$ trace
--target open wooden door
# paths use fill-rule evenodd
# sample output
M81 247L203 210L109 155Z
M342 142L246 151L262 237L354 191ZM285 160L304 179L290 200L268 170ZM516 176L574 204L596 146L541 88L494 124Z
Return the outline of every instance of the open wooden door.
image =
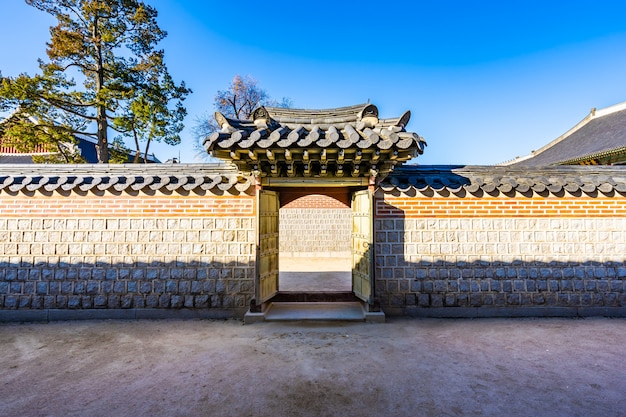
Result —
M279 195L277 192L260 190L258 196L258 241L257 284L256 295L258 302L263 303L270 299L278 292L279 272Z
M359 298L372 305L374 285L373 279L374 275L373 266L373 196L371 190L362 190L354 193L352 197L352 256L353 260L352 269L352 285L354 294Z

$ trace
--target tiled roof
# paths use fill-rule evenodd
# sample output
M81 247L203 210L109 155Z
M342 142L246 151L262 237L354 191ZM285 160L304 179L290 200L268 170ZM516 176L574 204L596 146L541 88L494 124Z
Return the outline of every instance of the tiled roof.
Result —
M32 154L0 154L0 164L32 164L34 163L32 159Z
M128 164L124 165L86 164L62 165L51 164L11 165L0 165L0 193L71 191L82 192L137 192L141 191L150 192L158 191L171 192L206 191L219 194L223 193L238 194L248 192L253 188L253 178L240 175L234 166L222 164Z
M605 109L597 110L593 109L588 116L563 135L532 154L503 164L528 167L536 167L554 165L566 165L592 163L596 160L604 160L615 161L615 156L620 163L626 159L626 102Z
M38 144L29 152L22 152L11 145L3 144L4 127L11 123L14 118L22 118L26 117L31 123L36 124L38 123L37 119L33 117L24 115L23 113L15 112L4 119L0 119L0 164L25 163L33 163L31 155L59 155L58 150L52 150L51 144ZM96 150L97 140L88 136L81 134L74 135L80 154L87 163L98 163L97 151ZM149 163L161 163L153 154L146 157ZM134 150L129 150L128 155L128 162L132 162L137 152ZM10 155L14 155L14 158L6 158ZM139 157L143 161L143 154ZM111 149L113 145L108 145Z
M251 193L254 189L254 178L237 173L236 166L223 164L161 164L93 165L81 164L69 165L0 165L0 193L54 192L100 192L107 191L120 193L155 192L210 192L216 194L228 193L232 194ZM540 195L586 194L591 195L599 193L610 195L616 193L626 196L626 167L590 166L566 166L534 168L480 166L426 166L406 165L398 168L380 183L380 189L386 192L429 196L454 194L460 196L468 195L485 196L509 195L519 193L527 196Z
M222 130L206 137L204 145L209 153L218 158L231 160L242 170L275 177L284 176L369 176L371 170L381 173L390 172L396 166L424 152L425 140L417 134L404 130L411 116L409 110L397 118L383 119L378 118L378 108L372 104L362 104L353 106L322 110L314 110L261 107L254 111L250 120L231 119L218 112L214 116Z
M536 195L560 195L566 192L574 195L583 193L592 195L599 192L605 194L619 193L626 196L626 167L590 166L566 166L534 168L481 166L417 166L407 165L397 169L380 184L380 188L387 192L399 192L429 196L435 194L446 195L453 194L461 196L470 194L476 196L518 193L529 196Z

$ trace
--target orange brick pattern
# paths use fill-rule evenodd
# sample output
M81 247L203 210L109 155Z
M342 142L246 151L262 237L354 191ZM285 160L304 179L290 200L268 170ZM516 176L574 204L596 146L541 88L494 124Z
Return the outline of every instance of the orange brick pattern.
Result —
M157 216L162 218L175 217L232 217L251 216L255 214L255 197L211 196L211 197L193 196L116 196L110 195L101 197L61 196L42 196L24 197L0 196L0 215L4 218L18 218L26 216L43 217L71 217L75 218L132 217Z
M296 190L284 190L280 192L281 208L297 208L301 209L316 208L338 209L350 207L350 201L349 196L346 190L312 190L308 191Z
M385 196L384 200L376 200L376 214L377 218L391 218L395 217L414 218L434 218L511 217L519 218L528 217L540 218L547 217L626 217L626 198L528 198L524 199L488 198L418 198Z

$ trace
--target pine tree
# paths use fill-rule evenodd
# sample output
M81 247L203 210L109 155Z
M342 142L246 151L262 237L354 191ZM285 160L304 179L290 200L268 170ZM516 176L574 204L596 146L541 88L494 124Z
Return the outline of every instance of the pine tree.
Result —
M140 0L26 0L26 3L54 16L58 23L50 29L51 36L47 50L48 61L39 60L41 74L33 76L22 74L14 78L6 77L0 80L0 110L13 110L35 118L38 126L17 128L10 132L12 137L23 145L36 142L47 142L52 135L57 140L72 141L74 135L80 134L97 138L98 162L109 162L109 129L117 131L121 138L133 138L139 156L141 140L146 142L145 156L152 140L163 140L170 145L180 143L179 135L186 112L182 102L191 91L182 83L178 86L169 74L163 59L164 52L155 46L167 35L156 23L157 11Z

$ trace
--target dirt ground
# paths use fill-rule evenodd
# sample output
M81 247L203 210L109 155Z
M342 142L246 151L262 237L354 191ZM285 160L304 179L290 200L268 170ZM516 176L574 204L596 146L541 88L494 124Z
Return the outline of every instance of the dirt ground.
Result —
M402 318L382 324L284 323L262 323L243 326L240 321L80 321L43 324L0 324L0 416L429 416L624 416L626 412L626 320L601 318L579 319L494 319L460 320Z

